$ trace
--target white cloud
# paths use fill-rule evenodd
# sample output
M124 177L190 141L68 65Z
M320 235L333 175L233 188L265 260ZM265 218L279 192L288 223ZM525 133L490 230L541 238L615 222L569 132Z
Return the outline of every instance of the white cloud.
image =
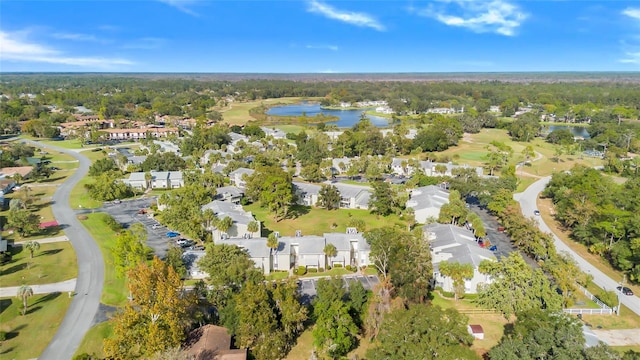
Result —
M157 0L160 2L166 4L175 8L179 10L180 11L193 16L199 16L199 14L190 8L189 9L189 5L193 5L196 1L192 0Z
M640 65L640 51L638 52L629 52L625 53L625 58L619 60L620 63L623 63Z
M378 22L375 18L368 14L359 12L353 12L336 9L334 7L317 0L311 0L309 3L308 11L314 13L320 14L328 18L340 21L360 27L368 27L380 31L385 31L385 26Z
M11 33L0 31L0 60L5 61L33 62L40 63L61 64L75 66L109 69L119 65L131 65L134 63L125 59L97 57L77 57L67 55L57 50L35 43L24 40L20 38L19 33Z
M477 0L441 0L439 5L432 5L418 12L419 15L433 18L447 25L466 28L477 33L486 33L490 32L506 36L514 36L517 29L528 16L515 5L503 0L493 0L489 1ZM459 11L454 15L451 8L455 8Z
M98 40L95 36L87 34L77 33L55 33L51 35L54 38L63 40L84 41L98 41Z
M640 8L627 8L621 13L624 15L631 17L635 19L640 20Z
M305 47L308 49L316 49L325 50L338 51L339 49L339 47L335 45L306 45Z

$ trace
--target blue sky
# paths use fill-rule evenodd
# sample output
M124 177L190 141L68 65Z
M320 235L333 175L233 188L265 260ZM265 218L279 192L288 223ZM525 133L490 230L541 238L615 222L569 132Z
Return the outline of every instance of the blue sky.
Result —
M34 1L0 0L0 71L147 72L312 72L499 72L522 71L640 71L640 1L527 1L505 0L357 1L316 0L262 1L149 0L143 1Z

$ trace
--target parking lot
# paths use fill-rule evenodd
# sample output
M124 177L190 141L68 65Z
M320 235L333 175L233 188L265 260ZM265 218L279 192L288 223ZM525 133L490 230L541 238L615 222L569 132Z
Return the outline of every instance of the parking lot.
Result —
M160 258L164 258L168 250L170 239L165 235L169 230L147 214L139 214L140 209L148 209L156 200L156 198L145 198L143 199L129 200L118 203L109 202L104 204L103 210L112 216L115 220L123 225L126 229L135 223L140 223L144 225L147 232L147 245L153 249L155 254Z
M310 279L301 278L298 282L298 287L300 294L302 303L309 304L316 295L317 284L320 278L308 278ZM366 290L372 290L375 285L379 283L378 277L374 275L357 275L346 275L342 277L346 287L355 282L360 282Z

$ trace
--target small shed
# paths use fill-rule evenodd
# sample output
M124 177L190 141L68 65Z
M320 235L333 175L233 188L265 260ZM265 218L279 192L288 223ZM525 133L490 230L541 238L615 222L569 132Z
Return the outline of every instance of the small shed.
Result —
M477 324L475 325L468 325L468 332L476 339L483 340L484 338L484 331L482 326Z

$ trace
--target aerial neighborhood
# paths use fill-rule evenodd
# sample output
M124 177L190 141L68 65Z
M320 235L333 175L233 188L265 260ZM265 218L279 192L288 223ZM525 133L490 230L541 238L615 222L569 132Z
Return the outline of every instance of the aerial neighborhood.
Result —
M75 359L509 359L513 358L638 359L640 343L628 336L618 342L611 340L622 329L633 334L640 326L640 305L635 294L640 280L639 203L640 130L637 88L630 83L539 82L535 95L525 82L371 81L306 81L157 79L118 77L72 77L79 89L69 90L64 78L11 75L0 87L0 107L6 135L2 141L0 177L2 207L0 344L14 358L53 358L58 350ZM55 324L40 347L25 349L31 324ZM67 320L79 306L96 307L96 317ZM86 289L87 277L101 281ZM597 94L587 102L582 93Z

